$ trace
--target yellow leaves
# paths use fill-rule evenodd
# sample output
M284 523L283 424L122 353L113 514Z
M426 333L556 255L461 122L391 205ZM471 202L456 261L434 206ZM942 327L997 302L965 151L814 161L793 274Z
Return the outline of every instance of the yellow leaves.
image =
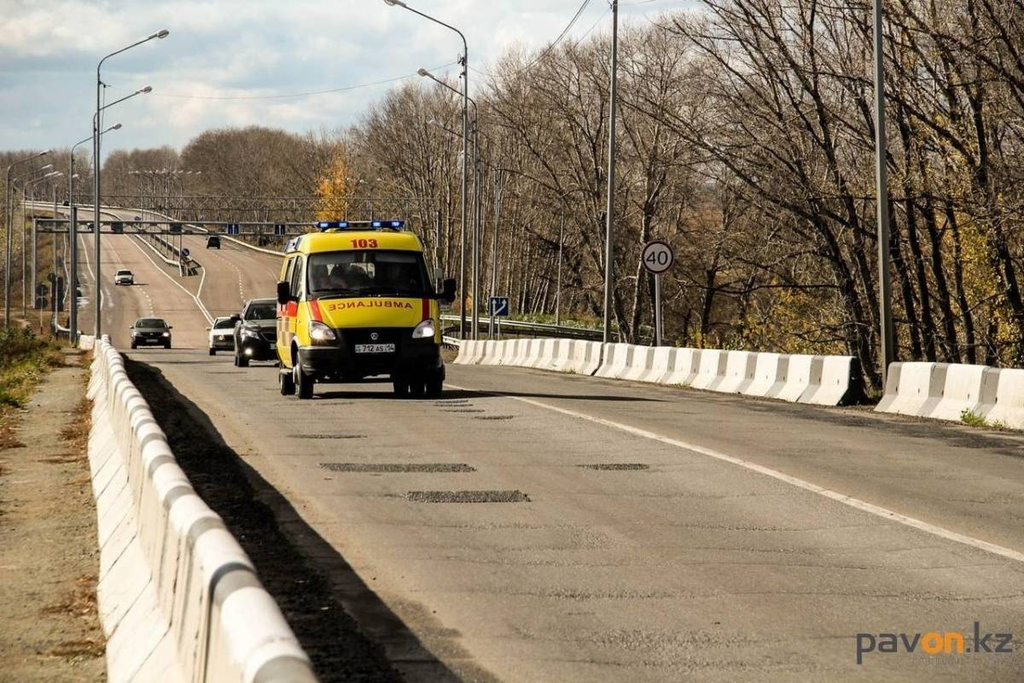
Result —
M348 177L348 169L343 148L338 151L329 167L322 173L317 183L316 196L318 197L316 215L317 220L336 220L345 218L347 214L347 203L350 190L350 183Z

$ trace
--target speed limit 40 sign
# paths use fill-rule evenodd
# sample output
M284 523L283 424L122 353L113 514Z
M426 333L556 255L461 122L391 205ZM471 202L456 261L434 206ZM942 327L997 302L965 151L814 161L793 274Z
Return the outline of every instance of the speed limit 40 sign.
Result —
M671 268L674 263L674 254L670 246L666 243L659 240L649 242L645 246L642 255L642 262L647 271L653 274L660 274L665 272Z

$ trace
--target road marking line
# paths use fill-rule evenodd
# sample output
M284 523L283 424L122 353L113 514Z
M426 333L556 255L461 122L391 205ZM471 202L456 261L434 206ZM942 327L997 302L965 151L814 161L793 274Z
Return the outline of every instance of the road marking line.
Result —
M194 295L181 285L171 276L164 271L142 248L135 240L129 240L154 266L160 273L166 277L176 286L183 291L195 301L200 311L207 320L208 323L212 324L213 318L209 313L197 295ZM201 292L203 282L205 279L205 267L202 278L200 283L199 290Z
M1024 564L1024 553L950 530L861 500L746 460L639 428L519 396L508 396L500 392L467 388L445 383L455 390L474 391L493 394L629 433L629 434L700 454L767 476L875 516L907 526L944 539L959 543Z

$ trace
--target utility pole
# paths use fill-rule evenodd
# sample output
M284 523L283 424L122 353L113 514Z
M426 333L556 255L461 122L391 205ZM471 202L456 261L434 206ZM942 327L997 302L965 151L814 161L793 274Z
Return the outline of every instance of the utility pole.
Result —
M495 185L495 204L494 233L492 237L491 262L490 297L495 297L499 295L497 291L498 253L500 229L500 218L502 207L503 183L503 171L499 168L496 172ZM493 307L489 306L490 319L489 324L489 338L493 338L496 323Z
M615 172L616 142L617 76L618 18L618 0L612 0L612 12L613 20L610 88L609 151L607 189L605 267L603 337L603 343L611 342L611 329L614 286L614 229Z
M479 340L479 301L480 279L480 253L481 249L480 238L480 193L479 188L480 178L479 119L474 128L473 138L474 158L474 169L473 192L474 197L473 222L473 248L472 252L473 264L473 286L472 297L473 301L472 324L472 336L473 340Z
M563 255L564 232L565 216L563 211L561 216L559 233L557 266L556 289L555 318L555 326L560 325L561 303L562 277Z
M70 210L69 223L70 249L70 285L71 296L69 310L69 336L71 345L78 345L78 316L77 312L78 304L78 258L77 235L77 224L78 206L72 206ZM100 288L97 282L97 290Z
M889 198L887 186L887 141L885 121L884 57L883 50L883 17L882 0L874 0L873 10L874 26L875 111L876 123L876 187L879 283L881 362L881 376L883 389L886 382L888 367L895 359L895 345L892 312L889 251Z

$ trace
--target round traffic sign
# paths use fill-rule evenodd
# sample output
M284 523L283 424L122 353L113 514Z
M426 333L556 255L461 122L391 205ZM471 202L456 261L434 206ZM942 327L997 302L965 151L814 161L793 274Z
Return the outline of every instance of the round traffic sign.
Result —
M181 256L184 258L188 258L190 255L190 250L187 248L182 248L181 251Z
M665 272L671 268L674 263L674 254L670 246L665 242L658 240L654 240L645 245L642 255L642 262L647 271L653 274L660 274Z

